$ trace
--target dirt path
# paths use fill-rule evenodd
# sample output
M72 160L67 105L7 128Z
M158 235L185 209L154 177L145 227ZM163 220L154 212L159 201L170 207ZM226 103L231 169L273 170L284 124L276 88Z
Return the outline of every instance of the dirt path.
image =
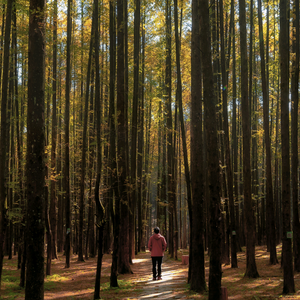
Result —
M152 265L151 258L149 253L144 253L139 255L137 259L133 260L134 265L133 266L134 275L137 288L143 289L139 296L128 299L186 299L187 288L186 284L187 280L188 267L186 265L182 265L181 262L169 259L165 256L163 260L162 267L162 280L152 281Z

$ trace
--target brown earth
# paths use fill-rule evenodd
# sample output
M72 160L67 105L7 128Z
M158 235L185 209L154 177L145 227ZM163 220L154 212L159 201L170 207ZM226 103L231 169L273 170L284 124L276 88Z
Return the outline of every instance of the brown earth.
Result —
M187 279L188 267L182 264L180 260L176 261L165 255L162 268L162 275L163 279L159 281L153 281L151 271L151 261L149 252L138 254L133 261L132 269L134 274L119 275L119 288L109 289L109 281L111 262L111 255L104 255L103 259L101 285L101 299L208 299L208 292L201 295L191 292L187 284ZM223 270L222 285L226 287L228 291L228 299L266 299L300 299L300 273L295 274L295 281L296 293L293 295L281 295L283 287L283 282L282 271L279 264L272 266L268 264L268 254L265 247L256 247L256 259L257 267L260 277L256 279L250 279L244 277L246 257L244 252L238 254L238 262L239 268L233 269L229 266L223 266ZM45 300L55 299L60 300L83 299L81 300L93 299L95 281L96 263L96 258L91 258L83 262L77 262L77 256L72 256L71 265L70 269L65 269L64 256L59 256L58 260L53 261L52 266L52 275L45 278ZM4 259L3 276L1 288L1 299L24 299L24 290L19 287L19 272L16 268L16 256L11 260ZM209 263L207 254L206 257L206 279L208 282ZM278 247L278 257L280 258L282 248ZM179 259L180 259L183 252L179 252Z

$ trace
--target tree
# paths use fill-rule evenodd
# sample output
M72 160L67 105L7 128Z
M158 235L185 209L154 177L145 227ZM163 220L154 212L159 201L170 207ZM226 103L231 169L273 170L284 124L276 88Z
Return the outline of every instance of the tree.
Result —
M1 111L1 125L0 148L0 169L2 170L0 173L0 284L1 284L3 261L3 255L4 257L3 248L7 224L7 214L5 206L6 196L6 179L8 172L7 165L6 167L7 153L6 149L7 141L7 131L8 121L6 116L7 112L7 95L8 87L9 65L9 59L10 37L11 22L12 8L13 1L8 1L6 12L5 34L4 49L4 56L3 75L2 88Z
M124 76L125 68L125 56L124 21L124 6L125 0L118 0L117 3L117 155L118 187L116 196L116 200L120 205L120 225L122 229L122 234L119 235L119 253L118 270L120 274L132 273L129 263L129 209L126 184L128 179L127 175L126 160L126 129L127 129L125 113L125 80Z
M64 173L65 205L65 211L66 225L65 229L66 231L65 246L66 262L65 267L68 268L70 267L70 259L71 237L71 232L70 197L70 127L70 95L71 73L71 44L72 22L71 14L72 4L72 0L68 0L67 17L67 51L66 72L66 76L65 95L66 99L65 108L65 160Z
M283 288L283 294L294 293L295 291L293 268L291 233L291 226L290 222L291 218L290 193L290 175L289 136L290 138L289 131L289 37L288 8L288 1L284 0L280 0L280 45L280 56L281 78L280 86L281 90L281 123L282 163L282 182L281 180L282 188L282 229L283 233L282 240L282 248L283 270L284 279Z
M220 200L219 164L216 118L216 96L214 90L214 84L212 64L211 45L211 37L208 2L207 0L200 0L200 38L203 67L203 93L205 116L204 122L205 126L207 147L207 160L208 174L209 198L210 228L211 239L210 250L209 283L209 299L219 299L221 294L221 278L222 274L221 267L221 249L220 222L221 217Z
M231 264L232 268L237 268L236 240L236 236L235 213L234 209L233 188L233 181L231 160L230 153L229 133L228 114L227 92L228 78L228 74L229 64L225 58L225 35L223 21L223 0L220 0L220 14L221 46L221 60L222 78L222 82L223 90L222 88L223 102L223 121L225 148L225 155L227 178L228 195L229 199L230 212L230 219L231 241ZM233 18L234 14L232 10L231 14L231 18L230 27L234 26L233 23ZM231 36L229 36L229 50L231 46ZM226 214L226 220L229 221L229 216ZM228 51L229 55L230 57L230 51ZM226 229L229 230L229 228Z
M245 219L247 259L245 277L253 278L257 278L259 275L257 271L255 259L255 241L254 218L251 194L251 178L250 155L250 138L251 140L250 125L249 103L248 94L248 77L247 54L246 20L245 9L245 0L239 0L240 45L241 51L241 83L242 87L241 92L242 126L243 134L243 167L244 189L244 205Z
M57 0L55 0L54 3L53 28L53 67L52 92L53 90L52 99L52 131L51 164L51 170L52 174L51 178L50 195L50 213L49 211L51 228L52 238L52 258L57 258L56 248L57 234L57 219L56 212L57 208L56 185L56 155L57 133L57 104L56 106L57 98L57 37L57 9L58 11L57 4Z
M277 264L276 246L275 223L274 214L272 178L271 159L271 144L269 130L269 97L267 93L267 84L266 79L264 51L263 36L262 19L261 0L258 0L258 10L259 26L260 48L261 73L263 96L263 108L264 130L265 134L266 154L266 186L268 213L268 218L269 222L267 226L268 226L268 231L270 247L270 264Z
M191 271L190 285L192 290L199 292L205 291L206 287L204 261L204 250L203 239L204 233L203 210L204 189L203 180L204 178L202 170L203 153L202 118L202 73L200 43L200 0L193 0L192 5L192 34L191 57L191 163L191 177L193 216L192 224L193 228L192 242L193 246L190 252L193 258L198 258L196 259L192 259L192 265L188 265Z
M45 7L45 0L30 0L29 42L28 73L28 84L27 139L27 162L26 166L27 184L27 232L26 236L27 242L27 265L26 280L25 299L44 299L44 247L45 213L45 167L44 160L45 154L44 107L45 64L45 15L44 11Z
M293 210L293 241L294 267L295 271L300 272L300 224L299 220L298 197L298 167L299 163L298 156L298 101L299 94L298 90L299 86L299 0L294 1L293 22L293 31L292 50L294 54L292 60L293 72L292 70L291 86L292 108L291 115L292 119L291 130L292 130L291 137L291 145L292 155L291 159L292 163L292 174L291 172L292 180L292 188Z

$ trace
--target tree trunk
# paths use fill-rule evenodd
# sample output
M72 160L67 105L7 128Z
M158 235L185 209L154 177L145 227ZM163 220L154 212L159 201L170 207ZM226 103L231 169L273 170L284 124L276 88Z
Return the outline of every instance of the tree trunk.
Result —
M44 233L45 227L45 166L44 162L45 152L45 131L44 106L45 68L45 13L44 15L45 1L30 0L30 7L29 38L28 76L28 90L27 133L27 163L26 167L27 183L27 263L25 299L44 299Z
M139 91L139 70L140 38L140 0L135 0L134 23L134 81L133 100L132 107L131 142L131 191L131 213L130 220L131 218L130 235L130 243L132 248L131 255L134 258L135 238L135 229L137 225L135 225L136 218L137 190L137 166L136 168L137 156L136 152L137 150L137 117L138 113Z
M6 161L7 155L6 151L7 139L7 131L8 121L6 117L7 109L7 95L8 87L9 65L9 59L10 37L11 22L12 8L13 1L8 1L7 5L5 30L4 53L3 77L2 86L1 113L1 124L0 147L0 169L2 170L0 173L0 284L1 284L3 261L3 257L4 255L3 250L3 246L5 238L6 229L8 220L7 219L7 209L5 208L6 194L6 179L8 172L6 165Z
M190 255L194 258L189 266L191 274L190 282L191 290L198 292L202 292L206 290L203 236L204 238L204 227L203 214L204 184L203 167L203 147L202 124L202 78L201 73L202 69L201 62L200 37L200 24L199 20L200 16L200 0L193 0L192 5L192 31L191 66L191 183L193 199L192 203L193 217L192 224L194 232L193 237L191 235L193 247L190 252Z
M225 146L225 156L226 160L227 180L228 192L230 211L230 227L226 229L229 231L230 229L231 245L231 268L237 268L236 240L236 236L235 213L234 208L233 185L232 166L231 162L230 151L229 135L228 114L227 91L228 78L228 74L227 69L229 69L229 63L225 59L225 49L223 21L223 0L220 0L220 5L221 43L221 62L222 74L223 96L223 119L224 125L223 125L225 136L224 134ZM234 13L232 10L231 15L231 26L233 26L233 19ZM231 36L230 34L229 43L229 49L231 46ZM226 219L228 222L229 216L226 212ZM230 58L230 50L229 53Z
M254 214L252 205L251 190L251 177L250 154L250 138L251 140L250 123L249 103L248 94L248 77L247 54L247 48L246 25L245 4L245 0L239 0L240 35L241 53L241 82L242 86L241 93L242 125L243 133L243 163L244 193L244 204L246 237L247 259L245 277L253 278L257 278L259 275L257 271L255 259L255 242L254 219Z
M98 0L94 0L94 11L93 16L94 22L95 44L94 42L95 54L96 83L95 86L95 95L96 117L97 141L97 159L96 176L95 195L95 199L97 210L98 240L97 238L98 248L97 270L96 273L95 286L94 299L100 299L100 283L102 262L103 250L103 232L105 221L105 211L103 206L100 200L100 185L102 162L102 155L101 132L101 114L100 91L100 78L99 55L99 44L98 21Z
M220 194L219 169L218 141L217 137L216 114L216 96L214 90L214 85L212 65L211 44L211 34L210 30L208 0L200 0L200 37L203 68L203 83L204 91L203 95L205 114L205 124L207 148L207 167L209 171L208 182L209 187L210 228L211 239L210 248L209 284L209 299L220 299L221 291L221 278L222 274L221 265L221 253L220 249L221 244L220 227L221 212L220 205Z
M57 208L56 187L56 152L57 130L57 114L56 116L57 111L56 107L57 97L56 98L57 92L57 0L55 0L54 3L53 29L53 63L52 96L52 131L51 164L51 170L52 174L51 178L50 195L50 212L49 212L51 228L52 238L52 258L57 259L56 247L57 235L57 219L56 212Z
M295 293L294 275L293 268L292 249L291 224L290 222L291 218L290 189L290 163L289 146L290 142L289 127L289 37L288 6L289 2L285 0L280 0L280 35L279 39L280 53L281 83L280 82L281 96L281 132L282 154L282 208L283 230L283 235L282 239L283 243L282 247L283 265L283 274L284 278L283 289L283 294Z
M86 89L85 101L84 112L83 137L82 153L81 166L80 188L79 211L79 238L78 257L78 261L84 261L83 254L83 226L85 206L84 200L85 182L86 159L87 143L87 125L88 121L89 101L90 80L91 66L92 56L92 52L95 28L95 18L93 15L91 33L90 46L88 64L87 74Z
M67 17L67 51L66 74L66 88L65 95L66 99L65 108L65 158L64 175L64 185L65 193L64 197L65 205L65 211L66 225L65 229L66 231L65 244L65 248L66 262L65 267L68 268L70 267L70 262L71 240L71 217L70 186L70 132L70 95L71 73L71 63L70 59L71 43L72 17L71 19L72 4L72 0L68 0Z
M291 174L292 178L292 188L293 210L293 241L294 267L295 271L300 272L300 225L299 218L298 195L298 168L299 164L298 155L298 101L299 94L298 90L299 86L299 0L295 0L294 5L293 35L292 49L294 55L292 63L293 68L292 73L291 85L292 109L291 113L292 115L292 130L291 134L292 160L291 166L292 166Z
M271 157L271 145L269 129L269 99L266 78L264 52L263 36L262 17L261 0L258 0L258 10L259 26L260 48L261 73L262 79L263 101L263 110L264 126L266 149L266 197L268 209L268 214L267 212L269 223L267 224L268 228L268 232L270 249L270 264L275 264L279 261L277 260L276 247L275 223L274 214L274 209L272 180Z
M125 68L124 45L124 0L118 0L117 4L117 75L117 147L118 161L117 159L118 171L118 188L116 198L116 202L119 202L120 206L120 228L122 228L122 234L119 235L119 253L118 270L120 274L132 273L129 261L129 210L126 183L127 178L126 157L126 127L127 129L125 113L125 81L124 74Z

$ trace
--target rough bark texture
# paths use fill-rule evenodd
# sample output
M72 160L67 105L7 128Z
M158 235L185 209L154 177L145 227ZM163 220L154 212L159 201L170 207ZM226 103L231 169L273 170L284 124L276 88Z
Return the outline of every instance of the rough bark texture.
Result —
M44 299L44 247L45 213L45 166L44 162L45 152L45 136L44 101L45 59L45 16L44 12L45 4L45 0L30 0L29 38L28 77L28 101L27 124L27 161L26 165L27 185L27 261L26 280L25 299Z

